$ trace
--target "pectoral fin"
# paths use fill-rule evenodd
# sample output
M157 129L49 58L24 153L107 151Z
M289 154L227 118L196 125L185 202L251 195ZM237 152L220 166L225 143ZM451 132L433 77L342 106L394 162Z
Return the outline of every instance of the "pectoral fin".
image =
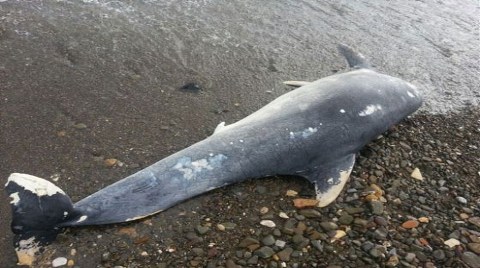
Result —
M299 87L307 85L311 83L312 82L304 81L285 81L282 83L289 86L298 87Z
M315 185L316 198L319 202L318 207L325 207L335 200L341 192L349 177L355 161L355 155L352 154L345 157L333 161L329 163L320 165L316 168L311 169L307 174L300 174L306 178Z

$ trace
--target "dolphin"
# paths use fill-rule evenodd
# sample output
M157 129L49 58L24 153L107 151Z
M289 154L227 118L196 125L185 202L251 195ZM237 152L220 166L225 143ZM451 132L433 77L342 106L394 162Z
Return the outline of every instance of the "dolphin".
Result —
M12 218L11 228L15 235L14 242L17 252L31 253L33 247L52 242L63 227L109 224L132 221L158 213L187 199L220 187L249 179L277 175L292 175L304 177L314 185L319 207L327 206L339 195L347 181L354 165L356 153L364 146L390 127L418 109L422 103L422 98L417 88L408 82L372 70L364 56L345 45L340 45L339 49L353 70L326 77L313 82L290 81L286 84L300 87L279 97L254 113L235 123L227 125L222 121L211 136L157 162L73 204L68 195L51 182L31 175L16 173L10 175L6 184L6 191L11 198Z

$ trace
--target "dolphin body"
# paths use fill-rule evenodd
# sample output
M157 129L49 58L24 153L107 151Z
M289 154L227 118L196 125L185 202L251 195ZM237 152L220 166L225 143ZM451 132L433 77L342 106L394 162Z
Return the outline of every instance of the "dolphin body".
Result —
M11 227L15 235L14 244L17 251L30 252L34 246L52 241L63 227L106 224L132 221L157 213L189 198L223 186L253 178L258 178L274 175L293 175L305 177L314 185L320 208L327 205L338 196L347 181L354 164L356 152L391 126L415 111L421 106L422 99L415 86L400 79L372 71L364 56L341 44L340 49L353 71L329 76L310 83L294 81L286 82L300 87L279 97L256 112L231 125L220 124L213 135L157 162L150 166L111 185L73 204L68 196L59 188L48 181L31 175L15 173L11 174L6 185L6 190L11 198L13 218Z

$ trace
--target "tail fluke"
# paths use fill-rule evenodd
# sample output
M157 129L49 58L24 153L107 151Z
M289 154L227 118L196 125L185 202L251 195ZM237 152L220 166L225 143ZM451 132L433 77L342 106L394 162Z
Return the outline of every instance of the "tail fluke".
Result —
M9 176L8 181L5 186L7 192L11 199L10 203L12 210L12 221L11 226L12 230L15 235L14 244L20 263L22 257L27 258L24 254L29 255L35 254L39 246L47 244L55 239L57 235L61 230L60 223L79 217L79 213L74 211L72 202L68 196L59 188L49 181L31 175L14 173Z

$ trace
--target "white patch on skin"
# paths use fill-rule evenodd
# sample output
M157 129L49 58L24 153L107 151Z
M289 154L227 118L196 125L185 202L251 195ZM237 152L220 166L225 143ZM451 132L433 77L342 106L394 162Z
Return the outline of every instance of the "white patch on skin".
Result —
M18 192L14 193L13 193L8 196L11 198L12 198L12 201L11 199L10 204L17 205L20 200L20 198Z
M407 92L408 96L412 98L416 97L415 96L412 92L408 91Z
M331 185L332 183L333 185L333 178L329 178L327 181L327 183Z
M241 139L240 138L239 142L242 143L245 141Z
M344 109L340 109L340 113L345 113L345 110Z
M298 106L301 111L304 111L308 109L309 107L309 105L305 103L301 103L303 104L299 104Z
M371 104L372 105L367 105L365 109L359 113L359 116L365 116L370 115L377 111L382 110L381 104L380 106L379 104L375 105Z
M298 137L307 138L312 135L318 131L318 130L319 129L310 127L302 131L296 132L291 132L289 133L290 137L290 139L294 139Z
M66 211L65 210L63 214L65 218L66 217L67 217L69 213Z
M216 167L220 167L223 161L228 158L222 154L221 154L211 156L207 159L203 158L192 162L190 157L183 157L178 160L176 165L173 168L183 173L184 178L188 180L195 178L197 174L206 170L212 170Z
M345 171L341 171L339 175L339 183L335 185L333 185L329 188L327 192L322 192L319 190L317 185L315 185L315 188L317 196L316 198L319 202L317 206L320 207L324 207L328 205L336 199L342 190L348 179L352 170L352 168L349 169ZM333 178L330 178L328 182L330 183L330 179L331 179L333 184Z
M58 193L65 195L63 191L52 183L44 179L34 176L26 174L16 173L12 173L9 177L6 186L11 182L15 183L20 186L38 196L51 196Z
M88 217L85 215L84 215L80 217L78 221L77 219L77 223L79 223L85 221Z

